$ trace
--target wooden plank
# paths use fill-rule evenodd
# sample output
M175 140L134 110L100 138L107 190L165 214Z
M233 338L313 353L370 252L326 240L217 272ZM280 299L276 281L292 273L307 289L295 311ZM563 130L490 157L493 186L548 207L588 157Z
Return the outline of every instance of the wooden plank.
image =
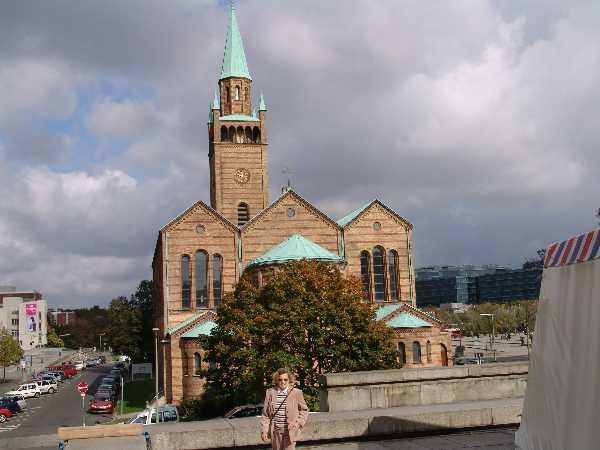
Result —
M143 431L143 424L119 424L115 425L100 425L81 427L58 427L58 437L62 440L83 439L109 437L117 437L142 435Z

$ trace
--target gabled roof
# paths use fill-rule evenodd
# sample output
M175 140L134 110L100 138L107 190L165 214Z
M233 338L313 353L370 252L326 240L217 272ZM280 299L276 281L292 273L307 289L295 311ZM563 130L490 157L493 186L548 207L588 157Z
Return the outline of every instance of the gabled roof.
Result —
M202 325L208 322L216 320L216 314L212 311L202 311L202 312L195 314L187 319L173 326L168 328L166 334L173 335L181 335L181 337L189 332L191 332ZM204 328L200 328L200 331L204 330L209 327L208 325Z
M235 13L235 8L231 4L228 30L220 79L235 77L244 78L252 80L247 65L242 38L238 26L237 19Z
M288 197L292 197L306 208L314 213L326 222L339 229L339 225L334 221L290 188L287 188L273 203L254 216L241 228L242 232L249 229L252 225L256 223L270 211L276 207L284 200Z
M401 304L397 303L393 304L389 304L381 307L376 310L376 315L375 319L378 321L381 320L394 312L399 308L401 307Z
M413 328L432 327L432 324L416 316L406 312L403 312L393 317L391 320L386 322L386 326L390 328Z
M328 262L342 262L344 259L299 234L295 234L273 247L261 256L257 258L248 265L248 267L259 266L283 263L290 261L307 259Z
M223 223L226 227L230 228L233 232L237 232L239 228L211 207L205 203L203 201L199 200L185 210L162 227L160 228L160 232L165 231L177 224L181 222L190 212L199 207L203 209L217 220Z
M340 227L345 228L353 222L359 217L368 209L373 205L376 204L383 208L393 216L399 221L405 224L409 229L413 229L413 225L404 218L399 215L392 209L387 206L377 199L373 199L354 210L348 213L339 219L336 222Z
M214 328L218 325L212 320L207 320L181 335L181 338L197 338L201 336L209 336Z

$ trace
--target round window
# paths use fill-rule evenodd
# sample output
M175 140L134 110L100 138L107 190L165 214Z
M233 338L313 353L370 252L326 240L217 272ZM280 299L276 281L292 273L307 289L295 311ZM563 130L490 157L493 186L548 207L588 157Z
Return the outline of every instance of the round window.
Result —
M195 230L197 234L202 235L206 232L206 230L204 226L200 224L196 226Z
M381 223L377 222L376 221L373 225L373 229L376 231L380 231L382 226L381 227Z
M296 213L294 208L291 207L287 209L287 215L289 218L293 218L294 217Z

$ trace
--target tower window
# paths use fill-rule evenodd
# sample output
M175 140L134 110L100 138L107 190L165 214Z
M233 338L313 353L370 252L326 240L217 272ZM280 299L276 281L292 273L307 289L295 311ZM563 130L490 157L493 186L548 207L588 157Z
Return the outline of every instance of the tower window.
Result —
M370 254L366 251L362 251L360 257L361 279L362 283L363 293L366 299L369 299L370 295Z
M383 248L379 246L375 246L373 250L373 262L374 284L374 291L375 301L379 302L383 302L385 299L385 252Z
M191 296L190 275L190 257L187 255L183 255L181 259L181 287L182 305L182 309L190 309Z
M396 251L390 250L388 253L388 267L389 287L390 301L398 301L398 255Z
M226 142L228 139L228 133L227 128L226 126L222 126L221 129L221 140L222 142Z
M237 211L238 213L238 226L242 226L246 224L249 220L249 208L247 204L243 202L238 205Z
M221 256L216 253L213 257L213 292L214 306L216 307L221 304L222 294L222 273L223 261Z
M237 101L241 100L240 99L240 88L236 86L235 89L235 95L234 99Z
M207 288L208 257L207 252L200 250L196 252L195 270L196 274L196 307L198 308L207 306L208 295Z
M246 87L245 90L245 102L249 101L248 100L248 87Z
M228 87L227 86L226 91L227 102L230 102L231 100L230 92L230 88Z

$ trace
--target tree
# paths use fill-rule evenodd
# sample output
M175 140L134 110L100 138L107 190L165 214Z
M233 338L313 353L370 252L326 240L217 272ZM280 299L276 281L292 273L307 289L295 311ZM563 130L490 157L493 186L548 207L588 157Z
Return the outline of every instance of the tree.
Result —
M47 334L47 347L63 348L64 344L63 340L59 338L57 334L55 329L51 327L48 327Z
M152 329L154 327L153 314L153 300L152 296L153 288L153 283L149 280L142 280L138 286L135 293L131 299L131 304L138 309L141 319L142 360L146 361L152 361L154 356L154 335Z
M111 301L108 312L108 327L107 332L108 340L115 353L129 356L134 361L139 361L142 356L141 320L138 308L124 296L120 296Z
M238 283L233 294L226 295L218 312L217 327L203 342L209 360L218 363L202 373L207 377L203 416L218 415L231 406L262 401L265 387L271 384L271 373L279 367L287 367L297 374L299 384L314 409L318 404L318 378L321 373L381 369L397 367L397 357L390 330L382 323L376 321L372 307L362 302L362 288L358 279L343 279L338 268L327 264L311 261L302 261L285 264L263 288L257 288L245 276Z
M23 355L23 351L16 340L11 335L7 329L3 327L0 331L0 364L3 368L3 382L6 382L6 367L13 365L19 362Z

